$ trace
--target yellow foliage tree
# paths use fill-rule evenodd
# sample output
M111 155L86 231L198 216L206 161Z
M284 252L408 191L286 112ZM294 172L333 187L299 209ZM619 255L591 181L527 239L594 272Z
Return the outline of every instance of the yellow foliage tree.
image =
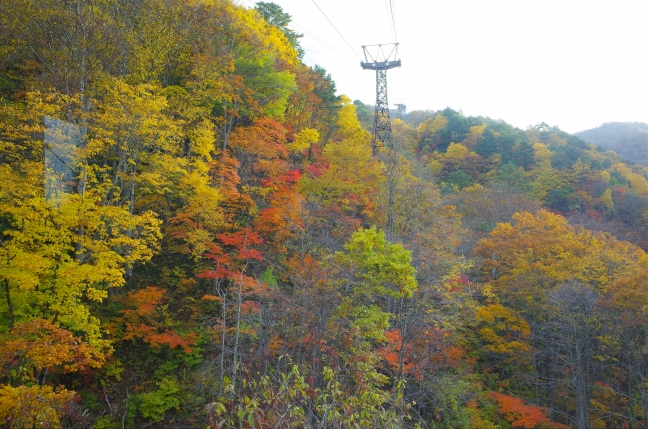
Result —
M64 389L54 389L50 386L22 386L14 387L6 385L0 385L0 420L17 429L29 429L37 427L50 427L55 428L60 426L60 420L66 407L75 398L75 392Z
M483 134L486 127L484 123L483 125L471 126L468 135L461 143L468 148L474 150L480 138Z
M609 182L611 178L611 176L609 172L605 170L604 170L600 172L601 179L606 182Z
M534 159L537 162L541 162L546 160L550 160L552 158L553 154L545 144L539 143L535 143L533 146L535 152Z
M539 201L543 200L550 191L558 189L564 185L564 179L556 169L551 166L550 159L546 158L539 162L534 171L535 179L532 183L531 195Z
M489 237L479 241L475 252L484 258L483 269L491 284L496 295L529 302L545 299L546 291L560 283L573 279L590 286L600 293L604 293L609 285L617 279L633 275L648 267L648 255L638 247L627 242L619 241L609 234L576 229L561 216L543 210L534 215L527 213L516 213L513 218L515 223L498 224Z
M485 343L486 350L494 353L517 358L530 350L530 346L526 342L532 333L526 320L515 311L500 304L491 304L477 308L476 321L480 323L481 327L479 331L480 336Z
M39 118L43 113L56 114L63 106L57 103L74 103L62 96L58 101L51 97L34 95L25 106L5 104L2 113L16 124L4 128L0 138L2 149L24 155L11 163L0 166L0 214L6 221L3 244L0 250L0 281L4 282L11 324L15 321L42 318L52 320L72 330L84 333L89 343L100 348L106 347L97 319L89 314L88 302L100 302L106 297L108 288L123 286L125 270L137 263L151 258L160 236L158 219L151 212L133 213L131 200L112 196L121 196L119 175L112 176L114 180L107 180L106 169L90 166L86 161L99 147L98 139L89 142L79 133L78 152L69 156L64 171L71 171L65 181L53 180L59 173L49 165L44 169L43 141L37 139L36 131L45 134L48 144L47 151L56 154L56 133L48 139L47 130ZM29 152L29 159L23 151L28 148L41 148L36 152ZM17 124L21 122L33 124L31 129Z
M371 211L375 194L378 190L378 186L383 179L380 165L372 155L369 133L362 128L355 113L355 107L346 97L345 104L340 110L337 123L338 129L334 134L331 141L323 148L323 158L329 167L317 177L302 179L301 188L307 197L324 205L339 204L344 210L367 214Z
M640 174L634 173L629 173L626 177L632 188L637 194L644 194L648 193L648 182L644 176Z
M419 141L423 141L428 140L438 131L444 128L448 124L448 119L442 115L437 115L433 118L425 119L418 127L417 132L417 137Z
M451 159L460 160L464 158L471 153L469 149L465 146L461 144L457 143L451 142L445 154L446 159Z
M298 153L303 151L311 147L311 145L319 141L320 137L319 133L317 130L310 128L305 128L295 134L293 142L287 145L287 148L292 152Z
M601 201L608 210L614 209L614 205L612 197L612 193L610 189L607 189L604 193L600 198Z

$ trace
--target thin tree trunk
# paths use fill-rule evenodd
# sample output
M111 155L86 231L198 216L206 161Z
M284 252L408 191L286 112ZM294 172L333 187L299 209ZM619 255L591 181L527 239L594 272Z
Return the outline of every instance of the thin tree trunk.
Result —
M238 350L240 338L241 309L242 303L242 292L243 272L241 271L239 282L237 283L236 302L236 327L234 344L233 357L232 382L236 388L235 382L236 383L238 360ZM234 394L235 389L231 390Z

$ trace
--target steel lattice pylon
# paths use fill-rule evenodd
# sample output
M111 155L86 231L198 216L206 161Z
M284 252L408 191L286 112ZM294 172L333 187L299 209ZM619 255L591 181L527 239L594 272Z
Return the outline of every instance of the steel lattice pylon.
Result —
M387 70L393 68L401 66L401 62L398 58L398 43L393 44L383 45L362 46L364 53L366 62L361 62L362 69L376 70L376 102L375 109L372 142L372 150L376 155L381 144L391 149L393 148L391 123L389 110L387 90ZM384 47L392 47L388 55ZM367 48L371 48L375 51L373 55Z
M397 113L399 118L402 120L406 113L406 105L401 103L398 104L395 104L396 107L397 105Z

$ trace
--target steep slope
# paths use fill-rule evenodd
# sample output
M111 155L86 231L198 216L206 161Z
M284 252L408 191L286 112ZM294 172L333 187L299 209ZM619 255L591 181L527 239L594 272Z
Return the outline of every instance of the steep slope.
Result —
M255 11L228 0L103 0L99 2L15 0L0 4L0 121L0 427L97 429L270 428L510 429L625 428L648 426L648 255L641 249L648 230L648 170L544 123L524 130L485 117L467 117L453 110L415 112L394 121L394 150L371 151L371 107L338 95L330 75L322 67L308 67L300 61L299 35L287 28L291 17L274 3L259 2Z

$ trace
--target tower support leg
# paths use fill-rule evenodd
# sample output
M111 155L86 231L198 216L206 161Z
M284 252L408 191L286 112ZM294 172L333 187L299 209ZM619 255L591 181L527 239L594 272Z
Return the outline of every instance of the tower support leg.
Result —
M393 149L392 134L392 129L389 111L387 91L387 70L376 70L376 103L374 117L374 121L372 141L372 148L374 155L377 154L380 147L385 146L390 149Z

